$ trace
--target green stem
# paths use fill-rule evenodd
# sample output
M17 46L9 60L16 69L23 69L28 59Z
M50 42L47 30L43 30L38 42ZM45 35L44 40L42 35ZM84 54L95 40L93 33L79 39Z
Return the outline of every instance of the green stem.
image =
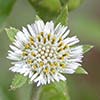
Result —
M31 99L29 100L39 100L40 88L41 87L37 87L36 84L33 84L31 91Z

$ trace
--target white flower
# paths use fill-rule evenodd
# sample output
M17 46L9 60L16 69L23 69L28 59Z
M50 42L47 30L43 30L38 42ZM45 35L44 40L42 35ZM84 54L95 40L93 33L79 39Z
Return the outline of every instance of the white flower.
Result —
M59 23L56 27L54 27L54 23L52 21L48 22L45 25L44 22L41 20L37 20L39 21L34 21L36 22L30 25L27 25L27 28L22 27L22 31L17 32L17 35L15 36L15 40L13 43L13 45L10 45L11 50L8 51L8 59L13 60L12 65L13 65L10 69L11 71L19 73L24 75L25 76L29 76L30 80L36 82L38 87L40 85L48 84L51 82L63 80L64 82L66 79L63 75L64 73L69 74L73 74L78 66L81 66L80 62L82 61L83 53L83 51L82 46L75 46L79 41L79 40L76 36L70 37L68 37L68 35L70 31L67 26L63 26Z

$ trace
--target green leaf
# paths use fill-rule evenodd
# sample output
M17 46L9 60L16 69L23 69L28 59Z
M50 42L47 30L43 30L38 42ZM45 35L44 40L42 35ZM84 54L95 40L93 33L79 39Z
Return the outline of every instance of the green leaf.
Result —
M83 52L85 53L92 49L94 46L90 45L83 45Z
M16 34L19 30L12 27L8 28L5 29L5 30L8 36L11 41L15 41L14 40Z
M0 0L0 24L4 21L11 11L14 4L16 0Z
M88 72L84 69L82 67L78 67L75 71L75 73L80 74L88 74Z
M21 87L26 83L27 79L28 78L20 74L16 74L14 78L10 87L11 90L15 90L16 88L20 88Z
M68 7L69 11L71 11L77 8L81 5L84 0L69 0L68 3Z
M67 82L59 81L61 82L56 82L45 86L41 87L41 91L39 100L70 100L69 97L67 88L66 83Z
M57 25L60 21L61 24L66 25L68 24L68 8L66 4L65 8L64 6L61 12L58 17L57 17L55 21L55 25Z
M61 5L59 0L28 0L35 10L38 16L39 14L40 18L41 18L45 21L51 20L52 19L56 17L57 17L57 16L59 13L61 9Z
M68 10L71 11L77 8L81 5L84 0L60 0L60 1L63 7L66 3L68 6Z

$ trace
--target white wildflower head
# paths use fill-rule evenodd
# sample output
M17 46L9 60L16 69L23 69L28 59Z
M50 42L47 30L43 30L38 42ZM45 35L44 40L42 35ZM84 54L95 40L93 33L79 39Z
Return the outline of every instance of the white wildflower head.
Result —
M8 59L12 60L12 65L13 65L10 69L11 71L19 73L29 77L31 81L33 81L37 83L37 86L41 85L48 84L51 82L63 80L64 82L66 79L63 75L64 73L69 74L73 74L78 66L82 66L81 65L80 63L83 56L83 52L82 46L75 46L79 41L79 40L76 36L70 37L68 37L68 35L70 31L67 26L63 26L60 24L59 24L55 27L53 22L47 22L45 25L44 22L41 20L37 20L39 21L34 21L36 22L30 25L27 25L27 28L22 27L22 31L17 32L15 39L12 45L10 45L11 50L9 51L8 52Z

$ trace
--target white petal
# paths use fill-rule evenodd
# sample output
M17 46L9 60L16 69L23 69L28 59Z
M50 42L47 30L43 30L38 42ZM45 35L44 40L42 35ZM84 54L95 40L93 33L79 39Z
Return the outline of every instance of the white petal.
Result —
M43 32L44 26L44 22L41 20L37 20L39 21L35 21L36 26L37 24L38 33Z
M65 28L64 26L60 28L57 34L57 38L60 38L67 29L69 27L66 26Z
M31 25L32 29L35 35L39 33L37 25L34 23L32 24Z
M75 72L73 69L69 69L67 68L65 69L64 69L63 73L72 74Z
M29 31L34 38L35 36L35 34L32 27L30 27L32 26L28 24L27 26Z
M16 41L12 43L17 47L21 49L25 48L24 47L22 43L16 40L14 40Z
M30 71L29 76L29 78L31 78L33 74L34 73Z
M38 73L37 73L33 74L33 75L31 79L32 82L38 75Z
M60 22L55 28L54 33L57 34L61 27L62 27Z
M11 45L9 46L13 51L17 51L19 49L15 47L16 46Z
M66 79L62 74L58 73L59 77L59 79L65 81Z
M74 37L66 38L64 41L64 43L69 44L67 45L71 46L79 42L79 40L76 36L72 36Z
M6 58L10 59L11 60L20 60L20 58L13 56L7 56Z
M74 70L78 68L78 66L81 66L81 64L77 63L73 63L75 62L68 64L68 66L67 67Z
M34 82L36 82L44 78L43 77L41 74L35 79L34 78Z
M49 75L51 81L54 82L54 80L53 76Z
M51 34L54 33L54 25L53 21L50 21L49 24L50 32Z
M22 30L25 35L26 38L29 39L30 35L28 31L25 27L22 27Z
M27 76L29 73L29 71L28 71L24 73L24 76Z
M23 32L20 31L16 33L18 34L15 36L18 41L22 42L27 43L28 41L23 33Z
M40 80L37 84L37 86L38 88L41 84Z
M58 82L59 82L59 78L57 74L56 74L52 76L54 77L53 78Z
M48 73L47 78L48 85L50 82L50 75Z
M62 37L62 39L66 38L70 32L70 30L67 30Z
M44 28L44 32L47 34L48 33L50 33L49 22L47 22Z

